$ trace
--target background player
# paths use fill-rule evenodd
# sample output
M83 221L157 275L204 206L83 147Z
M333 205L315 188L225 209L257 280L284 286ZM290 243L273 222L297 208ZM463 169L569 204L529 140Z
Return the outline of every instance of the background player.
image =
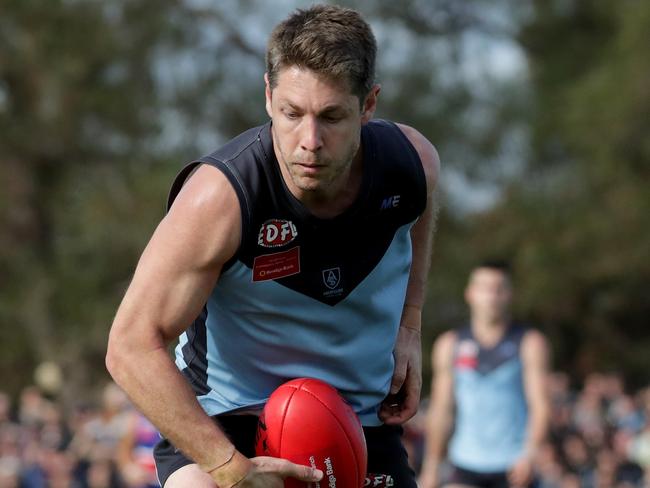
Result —
M432 355L433 370L432 397L427 424L427 447L419 483L424 488L437 487L441 477L440 469L445 456L449 436L453 431L448 448L448 458L451 464L451 473L444 486L499 487L526 487L533 481L533 458L546 435L548 416L546 381L548 357L546 340L540 332L513 322L510 315L512 296L512 281L506 264L497 262L485 262L472 271L464 295L470 310L470 325L441 335L434 344Z

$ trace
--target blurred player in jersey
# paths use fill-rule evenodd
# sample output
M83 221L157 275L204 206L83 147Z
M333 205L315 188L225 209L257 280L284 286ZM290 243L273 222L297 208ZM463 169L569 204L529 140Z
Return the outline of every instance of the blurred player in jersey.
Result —
M540 332L511 320L510 309L513 293L511 276L507 264L499 262L484 262L471 272L464 296L470 310L470 323L464 327L444 333L435 342L432 353L433 376L431 393L432 397L427 419L427 448L419 482L421 488L432 488L436 486L501 488L534 486L533 459L546 435L549 411L545 388L548 358L547 341ZM443 477L443 467L447 468Z

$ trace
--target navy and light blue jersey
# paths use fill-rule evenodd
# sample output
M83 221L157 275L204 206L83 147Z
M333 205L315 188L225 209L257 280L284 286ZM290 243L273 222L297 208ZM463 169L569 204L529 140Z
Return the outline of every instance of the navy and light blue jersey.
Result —
M190 172L199 164L210 164L223 172L237 193L242 215L242 241L236 254L225 266L204 309L179 340L175 362L192 385L204 410L210 415L261 408L276 387L295 377L314 377L328 382L338 389L356 411L364 425L380 425L377 409L388 392L394 366L392 353L400 321L411 264L410 228L425 208L427 196L424 173L418 154L399 128L391 122L376 120L362 126L363 174L359 194L352 206L334 219L316 219L286 187L273 150L270 123L241 134L219 150L188 165L177 177L170 194L170 206Z
M458 330L453 360L454 388L456 410L454 431L449 446L449 460L456 466L472 471L486 473L505 471L522 455L526 436L528 412L524 388L520 346L527 329L522 326L514 325L509 328L500 342L491 348L483 348L473 336L469 326Z

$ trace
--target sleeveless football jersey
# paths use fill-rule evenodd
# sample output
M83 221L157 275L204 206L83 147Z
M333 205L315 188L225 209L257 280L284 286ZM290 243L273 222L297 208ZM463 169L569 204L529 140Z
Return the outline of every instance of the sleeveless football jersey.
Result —
M237 193L242 215L242 241L236 254L225 266L204 309L179 340L175 362L192 385L204 410L210 415L248 411L262 406L276 387L295 377L314 377L328 382L339 390L356 411L364 425L378 425L377 409L389 390L394 365L392 352L402 313L411 262L410 228L426 206L426 181L418 154L399 128L391 122L376 120L362 126L363 175L357 199L344 213L332 219L315 218L286 187L273 150L271 123L246 131L215 152L188 165L177 177L170 194L170 205L192 170L200 163L212 165L223 172Z
M469 326L458 330L453 362L456 415L455 426L449 448L449 459L455 466L477 472L497 472L506 470L521 456L524 446L528 416L522 374L522 362L520 358L520 343L527 329L522 326L514 325L509 327L500 342L490 348L483 348L474 337Z

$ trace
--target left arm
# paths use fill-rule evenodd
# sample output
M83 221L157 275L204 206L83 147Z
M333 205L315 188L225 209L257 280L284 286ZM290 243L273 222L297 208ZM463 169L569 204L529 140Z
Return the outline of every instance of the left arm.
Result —
M523 365L523 375L524 387L528 409L528 422L526 436L526 441L523 454L519 461L510 469L509 478L512 486L527 486L533 476L532 469L534 458L546 437L549 419L549 402L546 385L549 357L547 340L539 331L531 330L524 336L521 346L521 357Z
M440 169L439 157L435 148L424 136L411 127L397 124L419 154L425 174L427 190L427 202L425 210L411 229L412 253L412 262L398 335L394 350L395 368L391 384L390 393L380 411L380 417L386 424L401 424L417 413L422 382L421 365L421 317L425 294L425 289L430 262L437 210L434 192Z

